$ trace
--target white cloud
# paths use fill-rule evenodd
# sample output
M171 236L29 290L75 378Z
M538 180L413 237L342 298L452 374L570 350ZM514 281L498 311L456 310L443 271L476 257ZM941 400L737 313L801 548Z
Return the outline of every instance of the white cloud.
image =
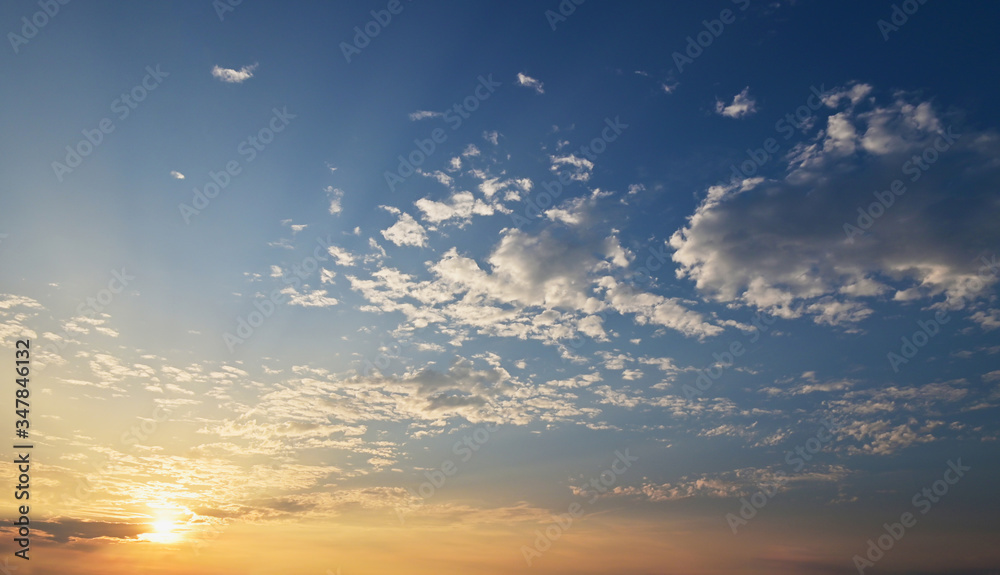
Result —
M518 73L517 80L518 85L534 89L539 95L544 93L543 83L538 80L530 77L522 73Z
M727 105L721 100L716 100L716 112L721 115L732 118L742 118L756 113L756 102L753 97L749 95L749 86L733 97L733 101Z
M427 264L435 279L420 281L393 268L383 268L373 273L371 280L348 276L351 286L382 312L402 311L411 327L424 327L437 323L442 331L456 336L459 329L471 328L483 335L537 339L553 345L579 334L601 342L607 339L600 313L610 308L634 316L638 323L660 325L699 337L716 334L723 329L710 324L701 315L686 308L686 302L628 290L619 286L611 274L622 273L629 262L616 237L597 235L590 229L574 228L575 239L545 231L536 236L516 229L507 229L486 261L488 268L452 248L437 262Z
M313 290L306 293L300 293L292 286L287 286L280 291L289 296L288 305L307 307L329 307L338 305L338 300L328 296L326 290Z
M498 177L490 177L485 174L481 174L482 178L479 189L487 199L491 199L498 193L510 189L518 190L526 192L530 191L532 187L532 182L528 179L524 178L520 179L512 179L502 180Z
M342 211L342 199L344 195L344 191L340 189L329 186L324 190L328 195L330 203L329 206L329 213L333 215L340 214Z
M576 226L583 224L587 221L587 217L591 212L596 198L577 197L566 201L559 205L544 212L545 217L553 221L560 222L567 225Z
M595 164L590 160L578 157L573 154L566 156L550 156L551 164L551 171L556 172L565 167L569 167L571 172L569 176L571 180L584 182L589 180Z
M291 219L281 220L282 225L288 226L292 231L293 235L295 235L308 227L308 224L293 224Z
M562 380L554 380L547 382L549 385L564 388L575 388L586 387L603 380L602 376L597 371L586 374L581 374Z
M177 171L170 171L170 176L176 179L182 180L185 179L185 175Z
M398 221L393 225L387 229L381 232L384 237L398 246L402 246L406 245L420 247L425 247L427 243L426 231L413 217L406 213L401 213Z
M853 87L836 90L824 100L853 106L820 119L811 141L797 146L786 158L789 166L774 166L778 179L757 178L712 187L685 227L673 234L670 241L679 275L694 280L700 292L717 301L746 303L785 318L812 316L817 323L851 326L871 315L868 298L892 296L898 302L937 299L935 306L957 309L973 305L983 294L983 286L996 285L997 277L978 278L973 254L1000 244L1000 229L992 224L1000 214L994 192L1000 185L1000 170L993 158L1000 156L1000 140L992 133L963 135L913 182L914 165L906 166L915 153L943 143L943 125L927 102L911 103L905 95L896 95L890 104L880 106L858 94L868 92ZM878 202L872 191L886 192L897 178L908 187L868 228L864 236L848 238L844 224L858 225L859 212ZM948 194L970 165L979 166L976 177L964 187L961 202ZM987 314L974 316L989 323Z
M436 180L443 185L450 188L455 180L451 176L441 171L426 172L421 170L420 173L422 175Z
M462 224L468 223L474 215L490 216L494 214L499 208L474 197L471 192L464 191L456 193L450 197L448 202L439 202L423 198L415 202L415 206L422 211L424 220L433 223L437 223L454 219L460 220Z
M259 64L255 63L248 66L244 66L238 70L223 68L219 66L214 66L211 72L212 76L226 83L241 83L253 77L253 73Z
M856 104L866 97L873 91L873 87L867 84L853 84L849 88L832 91L824 95L823 99L823 103L831 108L837 108L843 100L849 101L852 106Z
M421 111L414 112L409 115L410 121L417 121L430 118L434 118L443 116L443 114L439 112L421 110Z
M722 334L723 328L710 323L699 313L690 310L687 306L691 303L677 298L669 298L645 292L636 292L629 286L611 277L604 277L598 283L605 291L605 298L613 309L623 314L634 314L639 324L648 324L659 325L673 329L685 335L702 338Z
M330 255L335 259L337 264L341 266L353 266L355 262L355 259L353 255L344 249L337 246L330 246L327 250Z

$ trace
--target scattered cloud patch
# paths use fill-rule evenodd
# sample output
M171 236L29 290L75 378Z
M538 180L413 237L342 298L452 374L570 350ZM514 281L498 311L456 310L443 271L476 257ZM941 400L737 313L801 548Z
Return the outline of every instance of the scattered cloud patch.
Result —
M442 117L443 113L431 111L421 110L411 113L408 118L412 121L418 121L426 119L433 118Z
M329 202L328 212L332 215L336 215L342 213L342 199L344 195L344 191L340 189L329 186L325 190L328 196Z
M731 118L741 118L749 116L757 112L755 99L749 93L749 87L747 87L733 98L732 103L726 104L720 100L716 100L716 112L723 116Z
M238 70L223 68L219 66L214 66L211 72L212 76L226 83L242 83L253 77L253 73L259 65L255 63L251 65L244 66Z

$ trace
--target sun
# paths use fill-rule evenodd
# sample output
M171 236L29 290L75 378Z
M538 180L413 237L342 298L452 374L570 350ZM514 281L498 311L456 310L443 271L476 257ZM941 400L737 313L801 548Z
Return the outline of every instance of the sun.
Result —
M173 521L165 520L158 520L152 524L158 533L169 533L173 531L174 525Z
M174 543L181 539L180 535L176 530L178 526L174 521L167 519L158 519L151 524L153 528L154 532L148 533L143 533L138 537L142 540L156 543L165 544Z

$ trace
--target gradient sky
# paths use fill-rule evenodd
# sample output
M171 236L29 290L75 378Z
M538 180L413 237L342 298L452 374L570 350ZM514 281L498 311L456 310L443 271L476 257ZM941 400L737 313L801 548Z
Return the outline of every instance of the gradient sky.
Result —
M1000 136L999 4L983 2L850 2L727 0L708 2L509 1L287 2L242 1L100 2L40 2L4 2L0 14L7 42L0 55L0 339L11 366L15 339L33 339L31 562L13 557L15 463L5 456L4 568L18 574L619 574L997 574L1000 374ZM914 521L887 551L872 546L907 513ZM0 418L13 439L14 413Z

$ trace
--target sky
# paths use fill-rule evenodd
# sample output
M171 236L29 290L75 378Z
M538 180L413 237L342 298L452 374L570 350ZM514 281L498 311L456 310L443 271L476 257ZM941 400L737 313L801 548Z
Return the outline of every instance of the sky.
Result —
M6 434L3 574L441 574L998 574L1000 351L1000 122L999 5L987 2L755 0L601 2L597 0L271 2L228 0L123 3L26 0L1 6L0 103L0 332L5 392L27 399L30 411L0 416ZM11 374L23 340L30 340L30 381L21 386ZM31 485L18 486L27 455Z

